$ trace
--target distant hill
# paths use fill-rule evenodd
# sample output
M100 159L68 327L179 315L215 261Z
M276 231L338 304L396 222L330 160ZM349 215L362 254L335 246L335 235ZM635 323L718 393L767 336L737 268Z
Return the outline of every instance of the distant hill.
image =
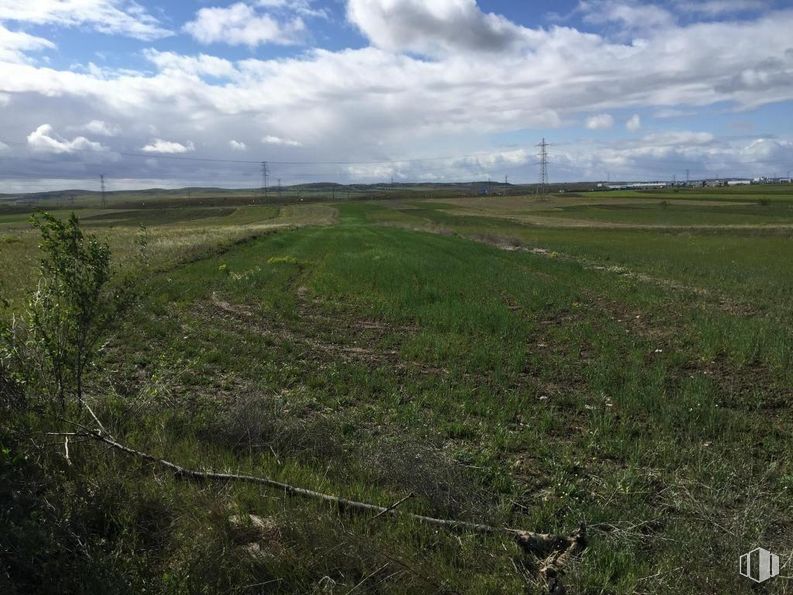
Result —
M135 190L107 191L103 198L101 192L75 189L28 193L0 194L0 205L6 209L23 208L128 208L195 206L227 206L269 203L277 204L310 201L377 200L437 197L520 195L533 194L537 191L537 184L521 185L482 180L470 182L444 183L412 183L342 184L330 182L320 182L268 188L266 193L260 188L237 189L213 187L188 187L175 189L155 188ZM549 191L554 192L586 191L596 189L597 183L584 183L549 184Z

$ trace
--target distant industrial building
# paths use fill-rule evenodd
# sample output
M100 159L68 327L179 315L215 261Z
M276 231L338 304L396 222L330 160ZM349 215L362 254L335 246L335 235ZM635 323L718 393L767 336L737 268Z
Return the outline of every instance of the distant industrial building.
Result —
M665 188L671 185L667 182L638 182L636 183L614 184L605 184L599 183L597 188L603 188L611 190L644 189L654 189Z

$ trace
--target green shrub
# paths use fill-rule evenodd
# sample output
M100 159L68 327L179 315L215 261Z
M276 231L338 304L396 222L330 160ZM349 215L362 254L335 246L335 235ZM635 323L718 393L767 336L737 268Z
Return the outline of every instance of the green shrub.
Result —
M110 251L108 246L94 237L84 235L74 213L65 222L45 213L33 217L32 223L41 233L40 248L43 254L39 269L38 288L30 299L22 317L14 317L3 329L0 344L0 357L16 376L32 387L56 396L62 408L68 394L73 394L78 400L82 401L84 372L94 356L99 339L112 315L114 301L106 287L110 277Z

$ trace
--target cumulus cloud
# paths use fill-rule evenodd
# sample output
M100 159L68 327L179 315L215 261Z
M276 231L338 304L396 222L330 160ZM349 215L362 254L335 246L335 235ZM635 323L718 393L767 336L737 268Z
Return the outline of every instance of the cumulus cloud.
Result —
M50 124L42 124L34 131L28 135L27 140L28 147L33 151L45 153L66 154L82 151L103 151L107 149L98 142L91 141L84 137L80 136L76 137L72 140L68 140L56 134L53 128Z
M0 0L0 21L11 21L41 25L74 26L86 25L102 33L111 34L118 34L149 41L171 35L170 31L162 27L158 20L150 14L139 4L132 0L37 0L30 2L15 0Z
M159 139L156 139L140 149L144 152L151 153L176 154L191 152L195 150L194 144L190 141L184 144L178 142Z
M184 30L202 44L225 43L232 45L245 45L252 47L267 43L283 45L292 45L302 42L306 28L302 19L297 17L285 22L280 22L268 14L260 14L248 4L238 2L227 7L202 8L198 12L195 19L184 26Z
M590 116L586 121L586 128L593 130L610 129L614 124L614 118L609 114L601 114Z
M270 135L266 135L261 141L266 144L279 145L299 147L301 143L295 140L282 138L277 136Z
M391 51L409 51L432 54L453 51L497 52L514 48L525 43L533 36L531 31L515 24L500 15L482 13L475 0L436 0L429 2L422 0L348 0L347 17L375 46Z
M117 125L122 133L103 142L118 152L151 145L151 159L123 159L117 165L117 176L174 180L188 169L183 161L156 159L155 139L193 139L177 143L184 151L200 148L201 156L222 158L230 153L229 138L261 150L263 138L294 161L366 161L470 153L492 144L493 134L569 126L592 115L614 113L695 114L715 104L742 109L793 99L793 69L790 33L793 28L793 10L783 10L739 22L676 24L636 43L566 27L530 30L513 24L516 42L485 47L506 48L496 54L442 28L432 49L408 32L391 40L370 29L375 47L333 51L317 49L275 59L228 59L206 54L189 55L151 50L144 53L149 65L137 71L94 68L67 70L28 60L0 60L0 93L13 96L12 108L0 109L0 136L13 147L44 121L57 130L96 138L86 131L69 132L68 126L96 120ZM713 158L713 167L732 167L744 153L728 138L693 138L692 146L636 135L630 155L600 143L597 157L579 153L564 171L564 149L554 146L554 171L575 178L607 166L608 158L647 172L654 160L662 171L670 167L665 159L686 159L695 148L701 164ZM504 158L491 166L483 158L384 166L401 179L467 179L501 169L514 181L535 179L533 167ZM425 7L397 0L419 14L452 5L463 8L446 16L462 27L471 16L489 22L475 4L462 0ZM256 183L260 173L241 164L214 176L230 183ZM38 166L31 160L24 174L52 176L54 165ZM332 180L352 173L335 167L310 170ZM285 180L307 168L278 171ZM423 49L434 53L417 57L409 53ZM73 171L64 166L62 174L80 171L72 158Z
M244 151L248 148L247 147L246 143L240 141L234 140L230 140L229 142L229 146L232 150L239 151Z
M626 127L628 131L633 132L638 131L641 127L641 117L637 114L633 114L626 122Z
M793 158L793 141L765 138L755 140L742 149L743 155L755 160L769 162L790 163L791 158Z

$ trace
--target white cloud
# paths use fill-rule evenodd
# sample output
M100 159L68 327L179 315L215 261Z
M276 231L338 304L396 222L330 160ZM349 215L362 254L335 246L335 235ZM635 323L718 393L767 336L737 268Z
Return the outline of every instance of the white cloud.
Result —
M668 10L652 4L642 4L629 0L581 0L578 10L583 13L585 22L596 24L613 23L621 24L626 29L632 31L640 31L652 29L673 27L676 20Z
M229 146L232 150L239 151L243 151L247 150L247 146L246 143L240 141L234 140L230 140L229 142Z
M586 128L593 130L598 130L611 128L614 124L614 118L609 114L601 114L590 116L586 121Z
M11 62L27 62L28 60L24 52L38 51L48 49L54 49L55 45L49 40L22 32L9 31L0 20L0 61Z
M38 152L60 154L64 154L73 153L79 151L104 151L107 149L99 143L91 141L84 137L80 136L76 137L72 140L68 140L56 134L53 128L50 124L42 124L33 132L28 135L27 142L31 150Z
M225 8L217 7L203 8L198 11L196 19L184 25L184 30L202 44L223 43L234 45L245 45L252 47L267 43L283 45L293 45L301 42L305 33L305 25L301 18L297 17L285 22L280 22L267 14L259 14L250 6L240 1Z
M205 54L201 54L197 56L186 56L170 52L161 52L150 48L143 51L145 57L162 71L187 74L198 76L202 75L223 78L231 77L237 72L233 64L225 59Z
M78 128L78 129L97 136L113 137L119 135L121 131L117 126L107 123L101 120L91 120L86 124Z
M531 30L521 27L498 15L482 13L475 0L436 0L429 2L422 0L348 0L347 17L375 46L391 51L409 51L432 54L455 51L502 51L515 48L528 42L534 36Z
M13 109L0 109L0 131L9 144L22 141L43 121L68 134L93 135L67 127L96 119L119 127L122 133L103 142L118 151L155 144L151 139L193 139L176 144L187 150L200 148L201 156L222 158L231 152L229 139L260 149L263 137L281 143L278 152L293 154L296 161L365 161L474 153L493 142L494 134L577 125L593 114L624 114L643 113L677 115L701 112L717 103L720 109L751 108L774 102L793 101L792 9L734 22L673 25L637 44L566 27L531 30L514 25L519 34L505 36L506 42L486 52L466 34L456 37L441 27L431 57L406 54L403 50L418 51L425 42L407 32L392 41L396 49L371 47L335 51L309 50L286 58L231 60L205 54L192 56L149 50L144 54L150 63L138 71L94 68L71 70L45 66L32 60L0 60L0 93L13 95ZM691 170L713 158L713 168L735 166L742 152L729 138L692 137L693 145L636 134L630 153L624 153L599 138L599 155L576 154L563 172L564 148L555 145L553 175L580 177L608 162L624 162L624 170L650 171L653 164L665 171L673 166L666 160L695 160ZM515 181L535 179L531 160L483 158L383 166L402 179L472 179L491 172ZM178 168L151 150L151 160L123 159L118 164L116 176L173 179L187 171L209 171L209 166L191 169L181 162ZM226 169L212 165L216 179L249 183L259 175L240 164ZM81 173L74 157L60 171L26 162L26 171L51 176ZM348 173L334 166L309 170L332 179ZM283 168L277 173L285 179L307 168ZM413 14L440 9L434 6L414 9ZM449 17L451 23L469 23L465 18ZM553 135L553 131L537 130L536 137ZM371 34L387 46L390 39Z
M633 114L626 122L626 127L630 132L634 132L638 131L641 127L641 117L637 114Z
M267 144L278 145L291 146L298 147L303 145L295 140L287 139L276 136L270 135L266 135L262 140L263 143Z
M788 170L791 157L793 157L793 142L785 140L771 139L757 139L753 141L742 150L742 154L755 160L766 161L768 162L775 161L788 164Z
M715 139L714 135L708 132L674 131L672 132L657 133L646 135L643 139L644 144L656 147L663 147L681 145L704 145L712 143Z
M256 6L272 9L281 9L287 12L293 12L308 17L322 18L326 19L330 16L327 10L323 8L315 8L310 0L257 0Z
M739 139L719 139L707 133L685 131L652 135L631 141L622 140L568 151L559 149L554 155L555 173L564 170L577 173L576 178L605 179L609 174L612 180L669 180L676 175L680 179L688 173L695 179L718 177L768 175L786 171L784 164L793 158L793 141L768 138L754 139L750 141Z
M191 152L195 150L194 144L190 141L184 144L178 142L159 139L155 139L155 140L141 148L143 152L153 153L176 154Z
M674 118L687 117L692 116L697 114L694 110L690 110L675 108L662 108L653 113L653 117L660 119Z
M72 26L89 25L99 32L110 34L118 34L144 40L153 40L170 35L169 31L162 27L157 19L150 14L139 4L133 0L38 0L32 1L10 0L0 0L0 21L12 21L42 25Z
M710 16L716 16L727 14L768 9L772 3L768 0L702 0L695 2L688 0L676 0L675 5L678 10L691 13L698 13Z

